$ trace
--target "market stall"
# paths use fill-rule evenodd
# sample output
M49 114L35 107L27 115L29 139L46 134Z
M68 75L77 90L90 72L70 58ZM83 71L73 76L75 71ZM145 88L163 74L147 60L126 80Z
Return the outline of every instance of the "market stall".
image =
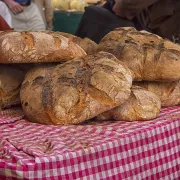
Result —
M180 46L166 39L145 31L138 31L131 27L116 29L108 33L98 44L87 38L83 39L67 33L50 31L30 32L18 32L12 31L0 32L0 141L0 179L63 179L147 179L180 179L180 139L179 135L180 129Z

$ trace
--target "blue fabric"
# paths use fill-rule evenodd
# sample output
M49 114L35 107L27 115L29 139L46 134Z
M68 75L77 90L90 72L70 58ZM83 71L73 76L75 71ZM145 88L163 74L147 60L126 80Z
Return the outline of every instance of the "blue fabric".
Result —
M30 5L31 4L31 0L16 0L14 1L22 5Z
M28 0L15 0L16 2L21 3L26 3L30 1Z

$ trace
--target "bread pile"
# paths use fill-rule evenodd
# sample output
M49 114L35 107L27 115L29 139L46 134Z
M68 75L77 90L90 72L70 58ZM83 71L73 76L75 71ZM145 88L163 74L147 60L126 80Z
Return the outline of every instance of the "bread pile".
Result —
M5 108L18 103L20 100L24 111L30 121L45 124L57 124L61 125L72 124L77 124L96 117L96 119L103 120L111 119L128 121L143 120L149 120L158 116L161 106L171 106L180 104L180 100L179 96L180 92L180 49L179 45L174 44L155 35L144 32L139 32L132 28L121 28L113 31L106 35L98 45L87 38L83 39L77 37L66 33L46 31L42 32L16 32L12 31L6 32L0 32L0 68L2 69L0 75L0 107ZM28 63L34 63L33 68ZM23 63L23 66L18 63Z
M108 119L112 117L117 120L148 120L149 118L153 118L153 115L157 115L157 109L150 110L152 113L152 117L148 117L149 115L148 111L148 107L150 103L154 102L155 98L154 93L160 99L162 107L174 106L175 105L180 105L180 46L158 36L154 34L149 33L145 31L137 31L133 28L118 28L106 35L100 42L98 47L98 51L105 51L113 54L117 57L119 61L125 63L134 74L132 93L130 98L123 105L103 114L99 115L96 119ZM159 103L156 102L156 107L159 108ZM146 94L142 92L146 89L147 90ZM144 116L145 113L147 116ZM148 93L153 92L150 94Z
M12 31L4 31L6 32L1 31L0 34L0 96L0 109L6 108L16 104L20 104L20 98L19 94L21 85L24 78L25 73L29 70L34 66L32 63L58 62L58 63L66 61L73 59L77 57L81 57L86 56L85 49L88 53L96 50L97 45L93 42L91 40L72 37L71 38L67 38L59 33L42 32L21 32L23 33ZM75 42L78 41L78 43Z

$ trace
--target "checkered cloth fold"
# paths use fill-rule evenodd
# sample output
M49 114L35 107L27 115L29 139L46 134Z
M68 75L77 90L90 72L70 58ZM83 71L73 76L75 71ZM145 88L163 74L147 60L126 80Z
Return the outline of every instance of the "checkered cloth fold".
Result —
M81 125L58 126L35 124L23 119L23 112L19 109L12 109L0 113L0 179L5 179L9 180L13 179L54 180L70 180L74 179L85 180L99 179L116 180L126 179L129 180L176 180L180 179L180 106L174 106L176 107L164 108L159 116L155 119L151 121L137 122L123 122L119 121L97 122L89 122Z

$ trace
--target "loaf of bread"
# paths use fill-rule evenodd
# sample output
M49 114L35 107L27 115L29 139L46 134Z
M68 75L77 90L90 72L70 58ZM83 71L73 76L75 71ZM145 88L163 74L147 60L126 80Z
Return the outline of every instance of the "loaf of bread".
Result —
M77 124L94 117L123 103L130 97L132 82L132 77L129 69L125 67L111 54L103 52L99 52L98 54L87 56L83 58L78 58L50 68L39 67L34 69L27 73L21 89L21 93L20 94L22 106L27 116L31 121L46 124Z
M75 36L74 35L62 32L50 32L54 34L54 36L62 35L63 36L69 39L80 46L85 52L89 55L96 53L98 45L93 41L88 38L82 38Z
M180 105L180 81L176 81L174 82L133 82L134 84L142 87L148 90L149 91L154 93L160 98L162 107L166 107L171 106Z
M0 63L27 63L48 62L58 62L67 61L73 59L77 57L82 57L86 55L85 51L78 45L67 38L61 35L57 37L52 34L48 34L44 32L17 32L9 31L11 32L7 32L0 35Z
M43 104L45 100L45 95L43 95L43 92L47 90L42 88L49 82L50 75L54 69L55 69L56 65L39 65L32 69L26 74L25 79L22 85L20 93L21 99L21 103L24 110L28 118L33 122L38 122L44 124L51 124L51 119L48 114L45 110Z
M156 118L160 112L161 106L161 102L158 96L153 93L146 90L142 88L137 86L133 86L132 88L132 92L130 97L126 102L119 106L98 116L97 117L98 120L105 120L114 119L120 121L135 121L150 120Z
M180 79L180 45L176 44L160 37L154 34L149 33L145 31L137 31L133 28L118 28L106 35L101 41L98 47L98 51L104 51L109 52L115 55L118 59L126 64L135 74L135 80L138 81L144 80L151 81L175 81Z
M20 94L19 96L20 91L20 87L24 77L24 72L18 69L19 68L14 68L13 66L7 65L2 65L1 63L0 68L0 110L11 106L13 105L20 104Z

